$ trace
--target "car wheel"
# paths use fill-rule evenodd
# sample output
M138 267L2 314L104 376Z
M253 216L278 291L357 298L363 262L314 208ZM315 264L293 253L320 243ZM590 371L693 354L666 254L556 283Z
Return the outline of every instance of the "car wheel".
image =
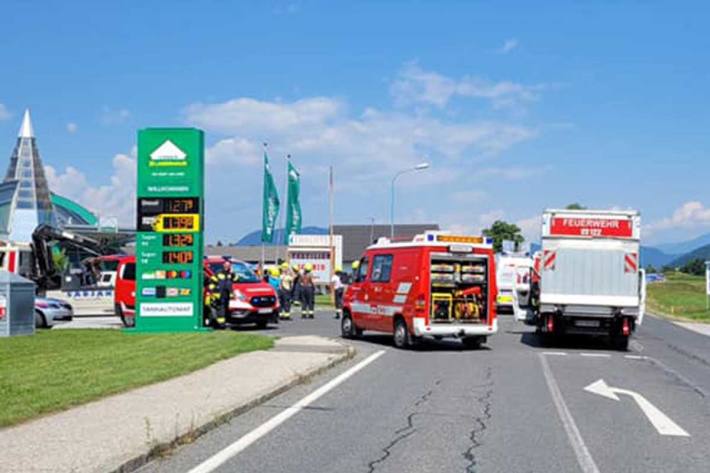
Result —
M352 315L345 313L341 320L341 335L343 338L350 339L355 338L363 333L362 331L356 328L351 316Z
M39 311L35 311L35 328L47 328L47 324L45 316Z
M393 338L395 348L403 349L408 347L411 345L411 341L408 329L406 323L402 317L396 319L395 324Z
M266 320L261 320L256 323L257 328L262 330L267 328L268 324L268 321Z

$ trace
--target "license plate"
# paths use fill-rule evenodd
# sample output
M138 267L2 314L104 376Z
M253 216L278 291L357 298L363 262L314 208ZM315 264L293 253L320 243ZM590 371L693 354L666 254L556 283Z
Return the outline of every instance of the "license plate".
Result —
M575 326L576 325L580 327L598 327L600 326L600 322L596 320L579 320L575 322Z
M512 303L513 301L513 300L512 296L499 296L498 299L498 303Z
M267 308L262 308L264 309L259 309L258 312L260 314L269 314L273 312L273 309Z

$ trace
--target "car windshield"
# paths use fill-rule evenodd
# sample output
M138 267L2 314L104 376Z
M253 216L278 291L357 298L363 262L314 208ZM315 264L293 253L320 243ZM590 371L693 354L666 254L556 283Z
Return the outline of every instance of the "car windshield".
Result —
M235 274L238 275L238 282L243 283L255 283L261 281L258 277L245 263L239 262L232 262L232 269Z

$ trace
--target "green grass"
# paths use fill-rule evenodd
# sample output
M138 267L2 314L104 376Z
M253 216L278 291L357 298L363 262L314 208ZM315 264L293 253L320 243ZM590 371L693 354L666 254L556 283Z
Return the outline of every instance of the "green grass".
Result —
M649 310L656 314L672 318L698 322L710 322L710 311L706 310L705 278L701 276L696 276L680 273L666 274L666 282L648 284L647 289L647 305Z
M41 330L33 336L22 336L0 339L0 427L12 425L37 416L71 407L105 396L174 377L205 367L217 361L250 351L272 348L274 340L270 337L226 331L190 334L127 334L117 330Z
M334 308L334 303L332 299L330 294L317 294L315 298L315 303L316 305L325 306L333 306Z

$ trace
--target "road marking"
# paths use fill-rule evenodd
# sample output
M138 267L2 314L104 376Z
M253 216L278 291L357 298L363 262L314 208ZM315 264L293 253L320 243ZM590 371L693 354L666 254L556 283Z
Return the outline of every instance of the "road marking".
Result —
M541 354L548 356L565 356L568 354L564 352L544 352Z
M543 372L557 411L572 447L577 458L578 463L583 473L599 473L599 470L586 445L572 416L564 400L547 361L544 356L540 356Z
M648 357L637 355L625 355L624 357L628 359L639 360L643 360L647 358Z
M584 357L593 357L604 358L608 358L612 355L609 354L597 353L581 353L580 355Z
M629 396L636 401L639 407L658 432L659 434L669 436L679 436L690 437L688 433L662 412L643 396L633 391L609 386L603 379L599 380L585 387L584 390L619 402L620 400L617 394L624 394Z
M635 340L631 340L630 343L631 349L637 352L641 352L644 350L644 346L639 342Z
M385 350L380 350L338 376L273 417L240 438L236 441L205 461L189 471L189 473L209 473L225 463L293 416L345 381L384 354Z

